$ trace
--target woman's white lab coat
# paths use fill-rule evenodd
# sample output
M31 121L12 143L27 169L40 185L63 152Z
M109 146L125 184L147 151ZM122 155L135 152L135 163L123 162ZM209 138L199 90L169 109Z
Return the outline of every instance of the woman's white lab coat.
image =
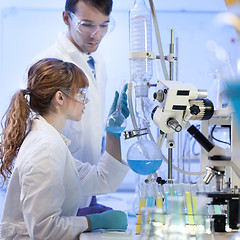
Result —
M110 192L115 192L128 171L128 167L115 159L106 152L99 162L98 166L92 166L88 163L83 163L74 159L68 149L67 142L68 140L58 133L56 129L49 124L39 115L33 122L31 130L24 141L20 149L11 178L8 188L3 213L2 223L0 229L0 239L6 239L17 240L21 239L48 240L78 239L80 233L87 229L87 222L85 217L77 217L76 215L79 204L85 197Z
M74 63L83 70L89 81L88 97L89 101L86 109L81 121L77 122L68 120L63 130L64 137L65 136L72 141L69 148L74 157L82 161L86 161L96 165L101 156L102 140L104 125L106 119L104 119L105 93L106 83L107 79L106 70L103 57L98 51L91 54L95 61L95 66L96 78L94 78L92 71L87 62L90 56L82 52L66 37L66 33L60 33L56 43L41 53L33 59L33 63L42 58L51 57Z

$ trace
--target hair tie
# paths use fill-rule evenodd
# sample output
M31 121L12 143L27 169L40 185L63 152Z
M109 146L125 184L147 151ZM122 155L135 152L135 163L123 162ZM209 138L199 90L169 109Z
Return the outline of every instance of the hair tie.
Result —
M24 96L32 94L31 93L31 91L27 89L26 89L22 90L23 97Z

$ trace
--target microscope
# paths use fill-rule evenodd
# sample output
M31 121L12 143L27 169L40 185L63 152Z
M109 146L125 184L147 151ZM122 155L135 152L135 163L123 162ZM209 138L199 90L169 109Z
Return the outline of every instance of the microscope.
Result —
M130 62L131 77L128 86L128 94L130 113L134 129L131 131L125 131L125 139L137 137L138 139L147 134L153 144L155 141L150 130L148 112L156 125L160 130L160 137L157 142L157 146L160 148L164 138L167 138L168 158L168 180L172 180L172 151L174 147L174 133L180 132L182 129L186 129L196 140L207 153L208 162L203 180L208 185L212 178L216 177L216 192L203 193L212 199L212 205L227 205L228 224L231 229L237 229L239 221L238 207L240 194L238 188L231 188L230 183L224 188L225 168L230 167L234 170L240 179L240 170L236 164L232 161L233 157L229 149L224 149L214 145L193 125L188 121L195 120L208 120L212 118L214 113L214 108L212 102L207 97L207 91L199 90L191 84L173 80L173 64L175 60L178 60L178 56L174 57L173 31L171 31L171 35L170 52L168 56L164 56L155 8L152 0L149 0L151 14L147 9L145 5L138 9L136 4L130 11L130 52L129 56ZM152 77L152 61L159 59L162 66L163 74L165 80L160 80L155 84L149 84ZM152 15L156 36L159 55L157 56L152 52L151 39L151 19L150 15ZM226 231L226 215L223 214L215 217L215 231ZM141 144L137 144L140 158L138 159L134 153L134 158L129 158L130 160L141 160L145 159L150 160L154 160L159 159L155 157L143 156L144 151L151 155L153 151L149 152L145 151L141 148ZM149 87L155 87L153 101L148 98L148 91ZM135 112L133 106L132 91L135 87ZM155 175L153 181L156 181L157 177L154 172L147 180L152 181L151 176ZM169 63L169 75L165 63L166 59Z
M240 168L235 164L231 160L231 153L230 149L224 149L214 145L197 129L193 126L187 129L187 130L198 142L208 153L209 166L206 167L206 172L203 178L203 182L208 185L215 175L216 181L216 192L209 192L203 193L213 200L211 202L209 205L227 205L227 217L228 227L233 230L238 230L240 221L239 216L239 204L240 192L239 187L235 186L231 189L230 182L227 183L225 189L224 187L225 167L231 167L240 179ZM214 227L216 232L226 232L226 214L213 214L214 222Z
M231 167L240 179L240 169L236 164L231 161L231 152L230 148L226 149L216 146L205 137L194 125L190 125L189 120L209 120L214 115L214 108L212 102L207 98L207 91L198 90L191 84L172 81L159 81L154 94L154 99L158 104L152 112L152 118L155 124L164 132L168 134L179 132L183 129L187 129L187 132L208 152L208 165L206 168L206 173L204 174L203 181L205 184L209 184L214 177L216 178L216 192L205 192L204 194L213 200L209 205L227 205L227 216L229 228L234 229L238 229L239 219L239 202L240 192L237 186L231 188L229 182L224 188L225 167ZM226 231L226 214L213 214L215 231L220 232Z

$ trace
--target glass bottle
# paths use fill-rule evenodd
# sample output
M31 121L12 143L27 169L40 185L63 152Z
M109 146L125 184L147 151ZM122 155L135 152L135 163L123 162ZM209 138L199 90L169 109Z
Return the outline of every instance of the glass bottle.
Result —
M129 34L130 38L129 40L130 52L143 51L152 51L152 31L151 12L145 4L145 0L135 0L134 6L129 13ZM135 81L149 81L152 77L152 70L153 64L151 59L145 57L143 58L130 58L130 66L131 78Z

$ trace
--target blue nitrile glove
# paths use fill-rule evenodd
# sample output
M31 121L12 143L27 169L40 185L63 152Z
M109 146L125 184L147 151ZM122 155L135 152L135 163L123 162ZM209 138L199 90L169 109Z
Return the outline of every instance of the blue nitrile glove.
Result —
M121 111L124 117L127 119L129 115L129 111L127 101L127 95L126 93L128 85L126 84L125 84L121 94L120 105L121 103ZM119 94L116 90L114 100L110 109L109 113L108 117L109 116L116 111L117 107L118 100L119 96ZM111 128L106 128L105 130L115 137L120 138L121 134L122 133L117 133L113 131L111 131ZM119 126L121 125L121 121L119 118ZM115 123L115 126L117 126L117 120Z
M112 210L112 208L102 205L97 203L96 198L96 196L93 196L90 204L89 207L81 208L78 209L77 216L85 216L89 214L100 213L110 210Z
M90 231L92 231L98 229L111 229L122 230L126 230L128 225L127 220L127 216L124 212L117 210L110 210L102 213L96 214L91 214L86 216L89 218L91 225Z
M100 213L107 211L112 210L112 208L104 206L105 205L98 204L94 206L91 206L83 208L79 208L77 212L77 216L85 216L89 214Z
M126 92L128 88L128 84L125 84L121 94L121 110L125 118L128 118L129 114L129 111L127 101L127 96ZM116 91L115 94L114 100L111 107L109 112L109 116L115 111L116 111L117 104L119 95L118 91Z

